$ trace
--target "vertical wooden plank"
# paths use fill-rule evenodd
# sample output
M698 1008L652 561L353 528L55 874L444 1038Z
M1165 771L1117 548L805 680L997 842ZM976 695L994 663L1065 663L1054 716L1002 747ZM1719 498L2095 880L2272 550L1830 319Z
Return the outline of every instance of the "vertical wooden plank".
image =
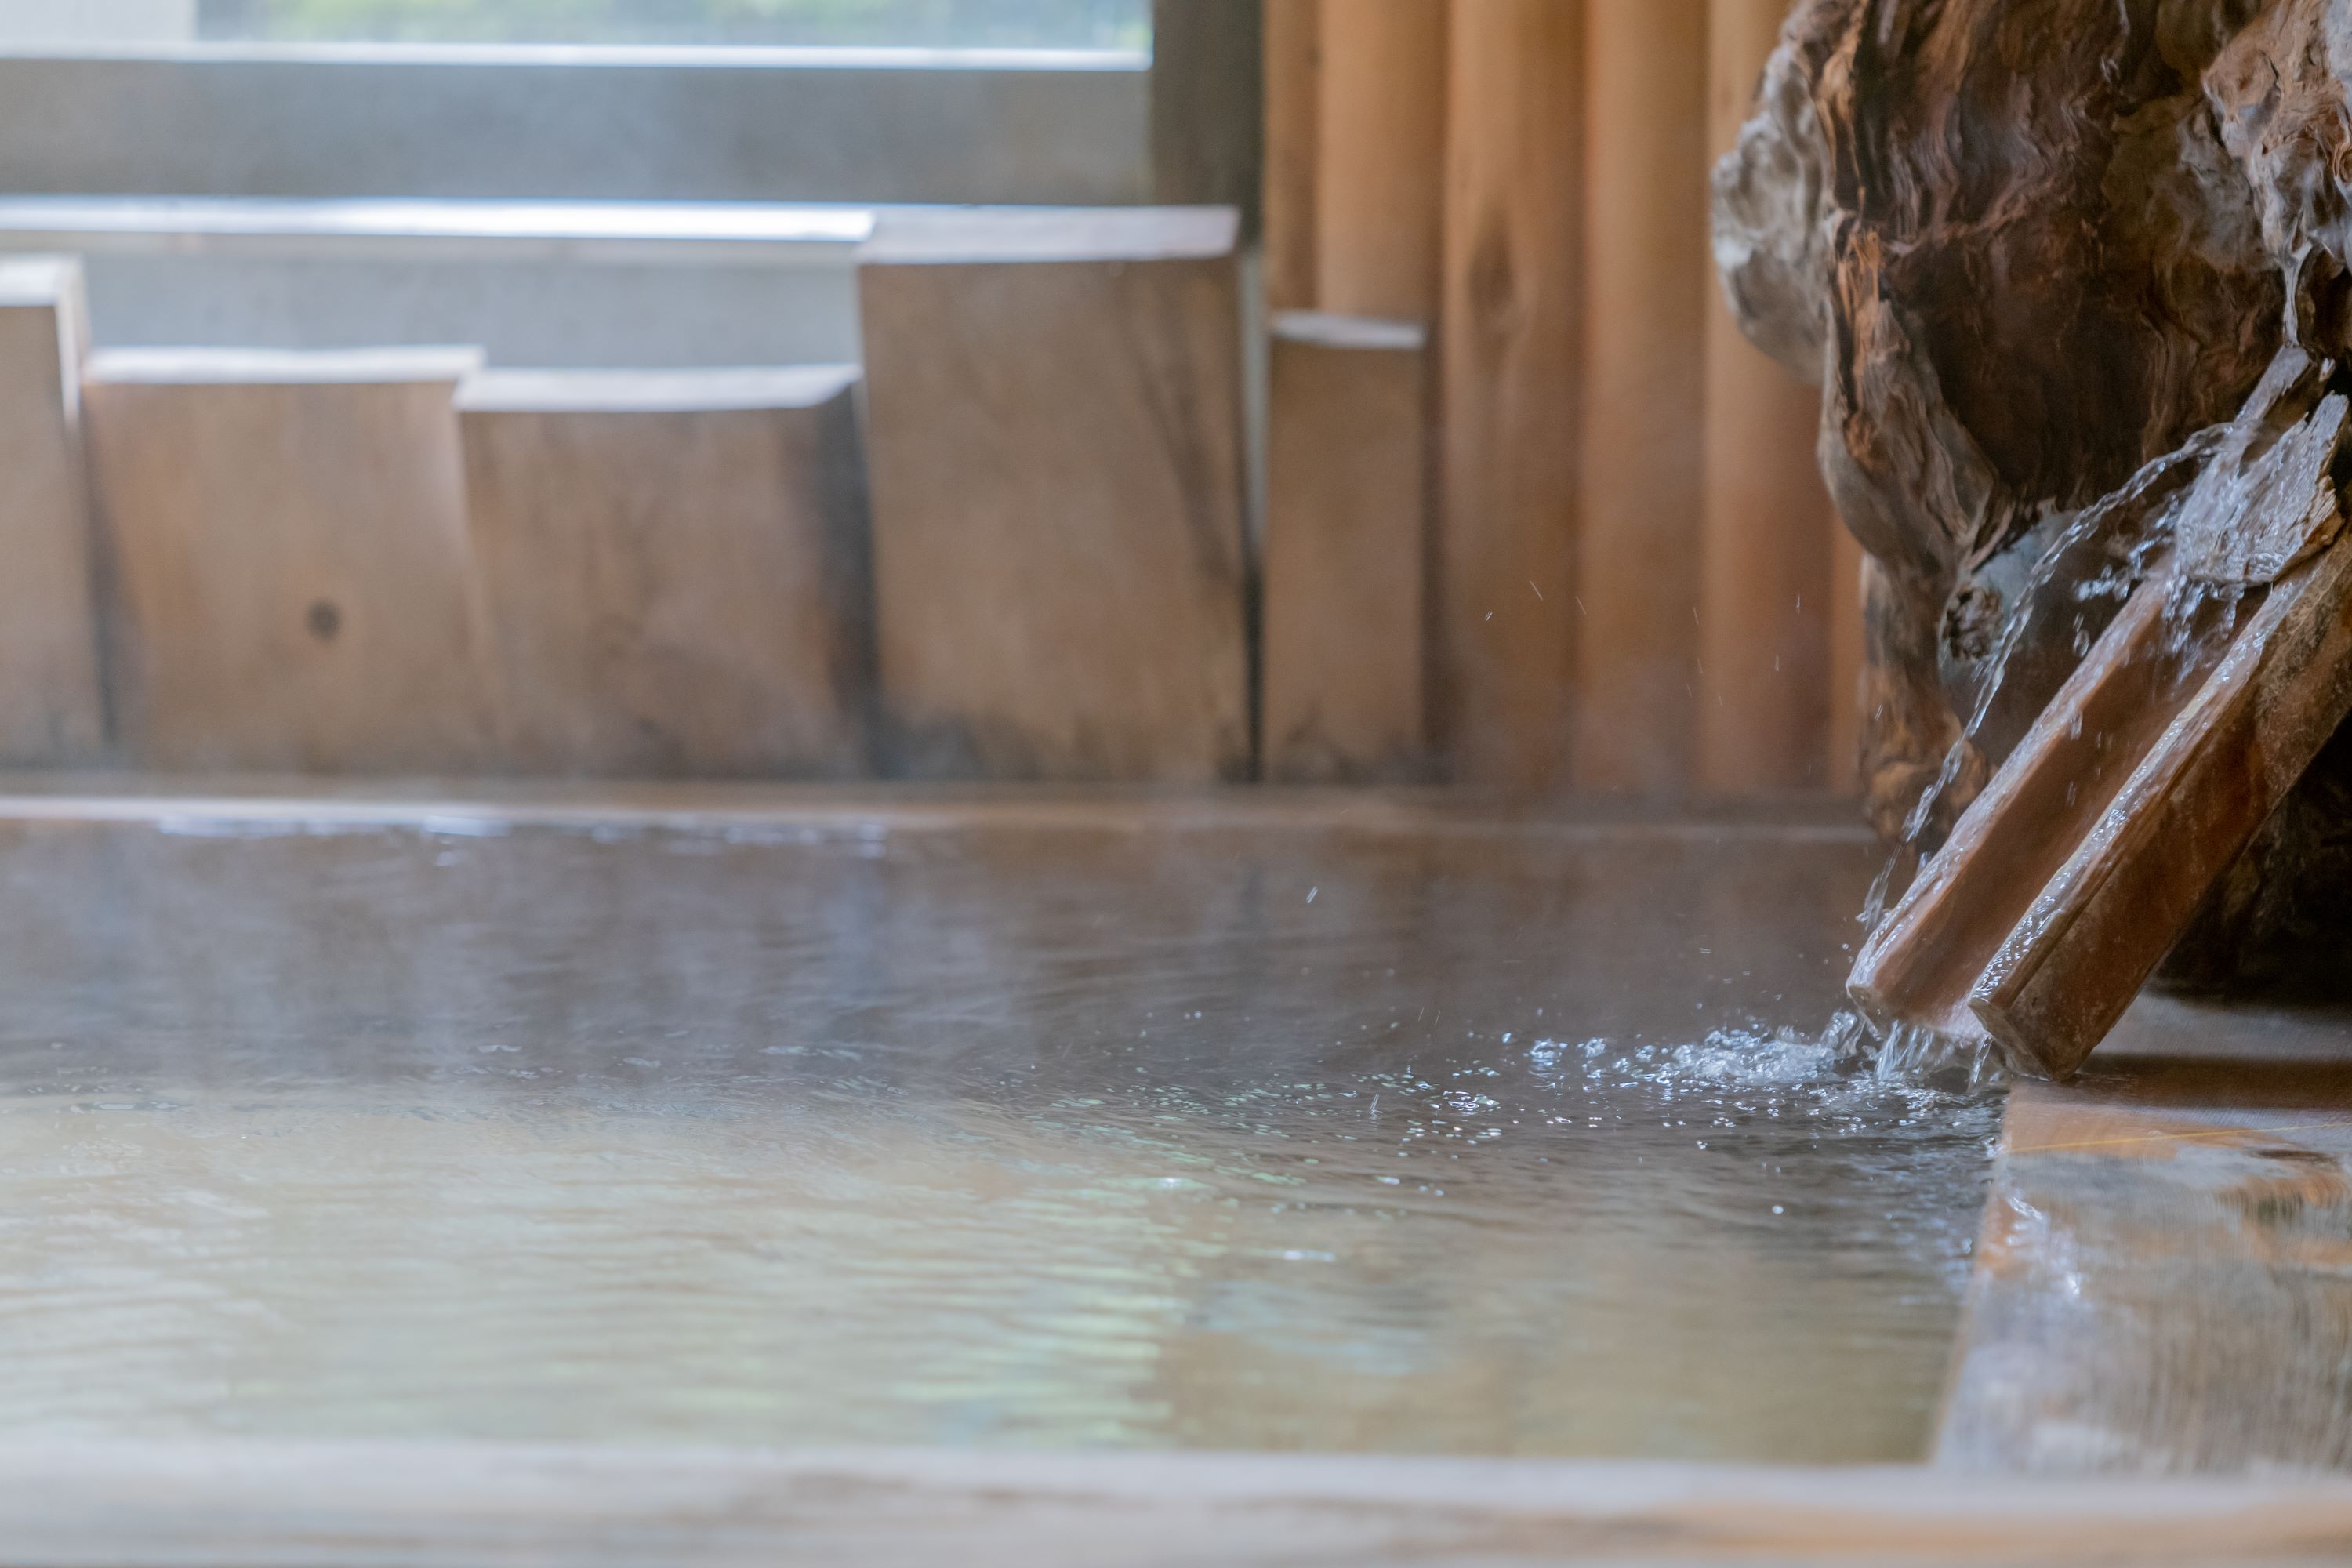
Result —
M1702 501L1700 432L1704 395L1704 292L1709 269L1706 188L1706 0L1602 0L1587 7L1586 318L1579 591L1582 605L1574 779L1585 790L1656 794L1682 790L1691 781L1699 587L1696 561Z
M1828 518L1831 539L1831 576L1827 784L1832 792L1843 796L1858 795L1862 787L1861 755L1864 712L1864 668L1865 658L1864 552L1833 510Z
M1318 203L1316 188L1320 105L1320 26L1322 0L1265 0L1265 136L1263 207L1265 289L1268 309L1278 311L1312 310L1316 303Z
M851 367L651 373L483 372L459 390L472 538L492 631L489 650L504 704L499 765L521 773L631 777L852 777L865 771L870 656L866 544Z
M98 625L93 612L91 535L81 441L80 374L88 338L80 268L71 258L26 258L0 262L0 765L31 767L84 764L97 761L106 742Z
M222 351L120 352L93 357L85 390L97 513L113 577L118 722L125 753L135 765L178 770L448 773L474 770L486 757L488 725L454 398L457 383L478 363L471 351L411 350L316 354L262 354Z
M1151 136L1155 200L1168 205L1211 205L1234 206L1241 215L1244 238L1256 237L1264 173L1265 92L1263 0L1154 0L1151 86Z
M1435 638L1440 725L1453 777L1465 784L1523 793L1555 791L1567 784L1579 612L1575 577L1579 443L1578 365L1581 309L1582 6L1578 0L1455 0L1451 7L1441 385L1443 470Z
M1832 577L1833 538L1843 531L1832 511L1815 458L1820 404L1818 390L1801 385L1745 340L1710 277L1706 289L1704 493L1696 772L1701 789L1736 795L1823 786L1825 756L1832 755L1831 626L1840 605L1857 598L1858 567L1842 582ZM1788 8L1786 0L1714 0L1709 16L1709 153L1719 156L1734 144Z
M1332 312L1426 321L1433 318L1438 300L1445 130L1447 0L1323 0L1320 128L1318 136L1317 308Z
M1288 315L1275 322L1272 349L1269 499L1265 551L1265 771L1268 778L1298 784L1414 779L1426 768L1424 555L1429 509L1429 413L1431 384L1427 334L1419 325L1319 315Z
M1238 267L1230 212L1134 209L1066 216L965 213L885 225L861 268L880 673L893 767L920 776L1197 782L1245 779L1253 769L1246 639Z

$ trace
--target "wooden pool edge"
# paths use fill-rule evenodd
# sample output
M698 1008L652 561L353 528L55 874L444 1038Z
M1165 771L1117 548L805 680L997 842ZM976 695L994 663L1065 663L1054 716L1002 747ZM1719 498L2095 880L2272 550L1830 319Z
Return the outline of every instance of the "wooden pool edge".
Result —
M2015 1223L2020 1185L2039 1169L2076 1195L2080 1226L2122 1225L2152 1165L2136 1142L2218 1142L2252 1160L2276 1160L2242 1137L2270 1124L2231 1110L2215 1075L2254 1063L2268 1096L2310 1097L2280 1078L2344 1068L2346 1038L2263 1039L2276 1015L2242 1012L2187 1079L2177 1065L2150 1077L2130 1064L2182 1051L2127 1036L2105 1057L2137 1089L2094 1073L2088 1091L2025 1087L2006 1122L1933 1465L1855 1470L1293 1457L698 1453L434 1445L0 1446L0 1568L29 1563L889 1561L1156 1562L1888 1561L2061 1562L2096 1552L2154 1562L2352 1557L2352 1481L2319 1477L2179 1482L2146 1473L2216 1468L2147 1446L2083 1441L2083 1409L2133 1397L2148 1358L2174 1342L2137 1331L2146 1303L2070 1317L2063 1262ZM1323 831L1555 840L1755 839L1861 848L1870 841L1833 804L1801 800L1705 810L1528 812L1445 791L552 784L0 776L0 823L139 822L226 828L402 827L463 833L526 826L923 832L985 827L1103 831ZM2189 1322L2227 1308L2247 1276L2275 1262L2243 1247L2183 1305ZM2052 1117L2157 1119L2098 1136L2019 1130ZM2352 1142L2313 1147L2314 1125L2284 1142L2352 1171ZM2352 1405L2306 1410L2302 1432L2352 1431ZM2042 1407L2016 1393L2074 1388L2075 1405ZM2282 1342L2273 1365L2300 1376L2302 1345ZM2192 1206L2211 1195L2194 1181L2179 1192ZM2309 1452L2276 1462L2315 1473Z
M1680 1465L1348 1458L839 1451L803 1454L437 1445L0 1445L0 1564L14 1568L191 1568L197 1564L818 1563L1316 1564L1586 1562L2075 1563L2093 1557L2146 1563L2332 1561L2352 1553L2352 1480L2032 1482L1951 1476L1919 1468L1812 1470Z
M638 826L704 829L754 826L833 827L877 825L897 831L956 831L978 827L1147 832L1285 830L1570 839L1646 837L1694 840L1768 837L1791 843L1864 847L1873 841L1850 802L1809 795L1647 805L1629 801L1536 805L1466 790L1397 787L1369 789L1250 784L1222 786L949 784L868 781L841 784L693 783L477 779L403 780L236 775L69 774L0 772L0 822L133 822L429 827L439 822L514 826Z
M1947 1471L2050 1475L2243 1474L2284 1469L2352 1475L2352 1012L2210 1003L2147 995L2074 1084L2018 1083L2009 1096L1932 1458Z

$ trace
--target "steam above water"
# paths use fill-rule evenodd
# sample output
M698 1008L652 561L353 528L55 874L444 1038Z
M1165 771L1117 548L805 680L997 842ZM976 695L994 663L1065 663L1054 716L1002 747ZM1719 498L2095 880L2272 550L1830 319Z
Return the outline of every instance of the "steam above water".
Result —
M0 828L0 967L9 988L0 1138L0 1416L23 1433L1152 1446L1824 1459L1908 1458L1922 1450L1967 1266L1998 1107L1989 1097L1885 1081L1843 1037L1797 1028L1832 1011L1867 848L1762 836L906 830L885 822L715 832L513 830L454 823L260 837L211 824Z

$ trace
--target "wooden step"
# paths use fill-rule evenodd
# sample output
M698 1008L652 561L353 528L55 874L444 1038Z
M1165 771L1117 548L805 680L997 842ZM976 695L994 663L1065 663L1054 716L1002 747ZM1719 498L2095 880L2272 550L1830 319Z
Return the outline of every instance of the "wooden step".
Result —
M397 350L297 354L191 350L109 353L91 359L85 391L98 515L112 570L115 692L122 748L132 765L168 770L463 773L484 764L491 738L453 395L479 360L471 350Z
M106 742L98 633L92 608L92 554L80 427L80 373L88 330L79 267L68 258L0 258L0 765L24 767L86 765L98 760Z
M870 647L867 547L850 366L796 369L637 373L486 371L458 391L473 541L492 628L490 650L502 695L500 767L523 773L637 778L841 778L866 771Z
M1426 684L1427 554L1431 548L1433 371L1426 331L1416 324L1299 312L1276 318L1272 333L1267 510L1264 545L1264 765L1266 777L1289 784L1413 780L1428 773Z
M1234 214L1225 209L1137 209L1085 213L967 213L883 221L861 264L880 674L893 768L916 776L1085 781L1213 782L1251 773L1239 288Z

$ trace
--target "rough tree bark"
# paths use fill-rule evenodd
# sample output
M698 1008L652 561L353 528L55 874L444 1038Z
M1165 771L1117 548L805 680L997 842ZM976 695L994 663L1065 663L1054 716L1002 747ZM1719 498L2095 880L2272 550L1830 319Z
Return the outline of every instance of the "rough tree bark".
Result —
M1833 499L1871 558L1864 776L1873 822L1888 839L1931 850L2121 601L2087 585L2161 527L2284 346L2341 364L2352 350L2352 3L2323 0L1800 0L1759 88L1754 115L1715 174L1716 257L1735 313L1756 343L1826 392L1818 451ZM2352 741L2338 741L2268 828L2176 957L2176 973L2216 985L2352 972ZM2063 542L2086 559L2063 605L2028 603L2027 571Z

